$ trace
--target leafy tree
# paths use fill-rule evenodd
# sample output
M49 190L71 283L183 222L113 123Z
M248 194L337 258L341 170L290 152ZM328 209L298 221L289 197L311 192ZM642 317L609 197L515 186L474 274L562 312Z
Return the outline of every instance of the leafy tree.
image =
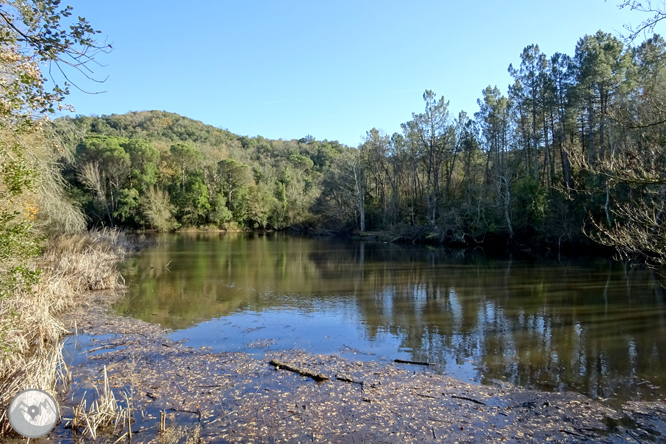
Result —
M412 115L413 129L420 145L422 150L422 155L421 159L424 165L426 176L426 182L425 186L427 209L427 218L429 225L434 227L437 221L438 199L440 192L440 172L442 167L449 165L451 154L455 145L453 138L453 128L449 121L448 101L441 97L438 101L434 92L427 89L423 96L425 107L424 113Z
M578 41L574 58L577 76L576 97L586 109L587 115L587 141L588 163L593 164L606 155L608 115L614 96L625 83L627 71L631 64L630 55L625 51L621 41L607 33L599 31L593 36L587 35Z
M183 190L177 188L173 190L172 200L176 203L177 216L180 221L187 225L196 226L205 222L210 208L208 187L204 184L200 173L189 177Z
M181 190L185 188L186 173L195 169L196 169L196 163L202 159L202 153L189 143L176 143L170 147L170 152L181 171Z
M47 183L51 185L48 195L60 198L62 183L53 177L58 173L45 167L46 158L36 156L43 154L43 114L60 108L67 91L67 85L56 85L50 90L41 69L42 64L53 64L58 69L67 64L79 69L87 69L86 65L94 59L94 51L88 49L101 48L93 40L95 32L82 17L67 26L65 19L71 15L71 7L59 9L59 0L20 1L6 0L0 4L0 192L4 198L0 208L0 298L12 294L18 289L28 289L39 274L28 266L28 260L39 251L40 235L33 228L42 195L39 184Z
M265 229L267 226L269 218L274 212L279 203L267 187L262 184L255 186L251 186L248 190L248 200L247 217L251 227Z
M485 181L487 192L493 196L489 201L498 209L497 213L502 216L495 219L494 223L499 223L499 219L503 219L509 238L513 237L513 227L511 211L512 202L511 189L511 181L512 177L508 164L509 138L511 127L510 111L512 104L498 89L488 86L483 92L483 101L477 100L481 110L474 115L478 121L487 151L487 156L485 164Z
M544 95L544 83L547 79L546 72L548 68L548 59L540 50L537 44L525 47L521 55L521 64L519 69L515 70L511 64L508 71L516 80L516 84L513 90L514 96L527 111L529 125L523 124L523 130L529 128L529 135L524 139L529 142L526 147L528 169L531 160L533 176L538 182L540 177L540 163L539 147L541 140L540 132L544 124L540 116L543 111L542 107L545 100ZM544 134L543 140L547 145L547 134ZM532 159L529 158L532 153Z
M107 218L110 225L114 226L115 222L114 218L120 204L120 192L130 174L130 155L121 147L127 140L113 136L91 136L77 146L78 174L79 180L94 194L97 202L101 207Z
M299 154L293 154L289 156L290 163L297 169L300 171L304 171L308 170L313 167L314 163L310 158Z
M120 190L117 208L114 213L114 217L125 223L136 226L140 225L140 219L137 212L139 208L139 192L134 188L124 188Z
M211 210L209 214L209 218L211 222L218 226L223 226L229 222L233 220L233 216L232 212L228 209L226 203L226 199L223 193L216 193L211 199L210 206L211 204Z
M130 169L129 182L130 186L142 191L149 186L153 186L157 183L158 175L157 165L160 159L160 153L149 141L141 139L131 139L121 144L124 149L129 155L131 168Z
M252 172L249 166L233 159L226 159L218 163L218 169L223 189L226 195L227 204L233 212L241 207L239 194L252 183Z
M386 224L387 217L388 193L388 184L390 175L388 171L388 154L390 141L389 136L374 128L366 133L365 141L360 145L359 149L361 158L368 177L368 190L382 215L381 217L382 225Z

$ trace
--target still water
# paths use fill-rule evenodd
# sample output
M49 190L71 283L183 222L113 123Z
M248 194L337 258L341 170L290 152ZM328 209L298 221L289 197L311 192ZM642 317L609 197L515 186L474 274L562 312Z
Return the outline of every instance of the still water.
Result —
M489 383L494 380L550 391L574 390L615 404L627 400L666 400L666 294L655 274L602 259L580 261L555 259L537 262L486 258L482 252L463 253L423 247L296 237L279 234L183 234L157 237L157 244L125 262L123 272L130 289L116 311L170 328L173 340L189 339L188 345L210 347L215 351L245 351L261 357L264 351L296 348L316 353L341 354L349 359L389 361L397 358L438 363L437 370L470 382Z

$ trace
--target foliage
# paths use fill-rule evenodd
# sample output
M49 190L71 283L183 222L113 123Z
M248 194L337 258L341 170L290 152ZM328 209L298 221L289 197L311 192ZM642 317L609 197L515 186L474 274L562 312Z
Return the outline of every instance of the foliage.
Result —
M145 216L145 221L149 227L162 231L168 231L178 228L179 224L175 220L173 216L174 208L170 201L168 193L160 188L149 187L140 201L142 214Z
M308 136L298 140L269 140L262 137L239 136L168 112L148 111L108 116L58 119L54 129L78 151L68 178L93 223L148 226L164 230L179 226L213 225L265 229L312 226L342 230L396 230L460 245L473 245L491 241L507 247L550 245L597 243L615 247L621 255L657 263L666 259L666 249L661 249L662 196L666 133L666 69L665 42L657 35L632 48L612 35L601 31L581 38L570 55L558 53L548 57L536 44L526 46L519 55L519 64L508 66L513 82L506 92L490 85L482 91L474 117L462 112L453 119L446 100L427 89L423 95L424 108L391 135L373 127L357 149ZM137 197L149 191L162 194L155 205ZM626 2L625 7L639 8L639 3Z
M227 131L211 127L172 113L150 111L98 117L61 118L54 122L53 129L75 153L64 175L72 186L71 194L85 209L92 225L121 225L137 228L147 227L162 230L171 230L178 226L200 226L211 224L221 227L232 226L271 229L313 223L312 207L321 190L322 175L345 147L336 142L317 141L312 138L301 141L268 140L261 137L252 138L235 136Z
M105 50L104 45L99 45L92 39L96 33L82 17L72 21L70 7L60 8L58 0L13 1L3 0L0 4L0 192L5 198L0 206L0 296L8 296L21 289L27 289L35 283L38 275L28 264L28 260L40 251L41 234L34 228L36 224L47 231L55 231L54 220L62 224L61 230L74 230L81 227L81 217L68 201L63 191L59 168L54 165L54 148L45 127L44 114L60 108L68 87L67 81L48 90L46 80L41 70L41 64L48 64L62 72L63 66L69 66L79 70L87 69L87 64L93 60L96 51Z

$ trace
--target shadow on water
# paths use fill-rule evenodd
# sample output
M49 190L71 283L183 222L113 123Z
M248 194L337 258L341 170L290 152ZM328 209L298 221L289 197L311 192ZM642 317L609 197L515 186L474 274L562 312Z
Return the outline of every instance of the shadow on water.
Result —
M218 351L241 350L256 353L274 349L300 348L317 353L356 353L354 359L386 359L401 358L438 363L441 370L462 379L483 382L499 380L523 386L556 391L574 390L595 398L609 398L613 401L663 399L666 392L666 315L663 289L654 273L601 259L581 261L522 261L485 258L481 252L453 252L434 248L295 237L278 234L211 234L193 233L159 237L156 245L127 261L123 269L130 288L124 300L115 308L120 312L174 329L173 339L189 338L191 346L209 346Z

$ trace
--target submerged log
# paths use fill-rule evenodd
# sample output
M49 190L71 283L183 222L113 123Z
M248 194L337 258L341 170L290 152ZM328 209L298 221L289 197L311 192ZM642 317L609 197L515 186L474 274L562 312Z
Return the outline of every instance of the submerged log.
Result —
M274 359L270 361L270 364L274 366L278 369L282 368L289 371L296 373L303 376L309 377L319 382L329 380L329 378L325 376L320 373L315 373L309 370L305 369L301 369L293 366L287 363Z
M430 366L431 364L432 363L417 361L405 360L399 359L395 359L394 362L397 363L407 364L416 365Z

